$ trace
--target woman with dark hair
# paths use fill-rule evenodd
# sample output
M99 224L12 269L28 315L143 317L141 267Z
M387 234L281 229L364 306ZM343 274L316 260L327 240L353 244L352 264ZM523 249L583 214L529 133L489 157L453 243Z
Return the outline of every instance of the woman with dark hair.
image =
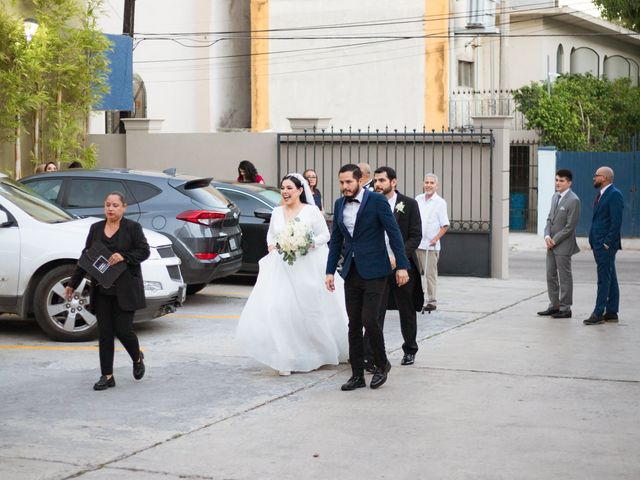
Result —
M324 278L330 234L323 215L313 202L313 196L306 180L300 174L294 173L284 177L280 184L282 204L273 210L267 236L268 254L259 261L259 276L239 320L236 337L239 344L250 356L286 376L293 371L307 372L328 364L336 365L347 358L347 316L343 291L329 292L324 285Z
M310 187L313 194L313 199L316 206L322 211L323 211L322 205L321 194L320 190L318 188L318 180L317 173L312 169L308 169L303 172L303 176L308 182Z
M49 161L51 162L47 162L45 165L44 171L47 172L54 172L59 171L55 162Z
M98 382L94 384L94 390L103 390L116 386L113 374L114 350L114 337L118 338L127 351L133 362L133 377L138 380L144 376L145 367L137 336L133 330L133 318L135 311L146 306L141 269L140 264L150 256L149 247L140 224L124 217L126 203L123 194L119 192L109 193L104 202L104 211L106 219L93 224L87 237L84 253L90 250L94 245L99 244L111 253L107 260L111 266L124 262L127 266L110 287L101 286L96 279L92 278L90 293L90 304L83 306L96 315L99 329L99 349L101 376ZM87 273L79 264L65 289L65 296L68 301L72 301L76 290Z
M244 183L258 183L263 184L265 183L263 177L259 175L255 166L249 161L244 160L239 163L238 168L238 176L237 181Z

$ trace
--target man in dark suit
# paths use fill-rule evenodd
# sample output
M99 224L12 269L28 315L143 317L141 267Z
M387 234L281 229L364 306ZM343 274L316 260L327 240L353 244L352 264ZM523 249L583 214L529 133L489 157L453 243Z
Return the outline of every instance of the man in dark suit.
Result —
M357 165L347 163L339 171L340 188L343 196L334 203L334 217L326 271L326 286L331 291L335 291L334 276L341 253L345 257L340 274L345 280L345 296L349 325L349 355L353 374L341 388L345 391L365 387L364 373L363 328L369 333L376 370L370 385L374 390L384 384L391 366L386 356L383 333L377 321L388 276L392 270L385 242L385 231L388 236L390 247L396 259L396 282L401 286L409 281L409 262L405 254L401 233L385 197L362 188L362 173Z
M621 192L613 185L614 173L610 167L603 166L598 168L593 178L593 186L599 190L594 203L594 209L589 236L589 241L597 267L597 295L595 308L590 317L584 320L584 325L592 325L602 323L606 321L618 321L619 301L619 290L615 266L615 255L621 248L621 228L624 200Z
M375 170L374 175L375 191L385 196L397 222L404 242L405 252L410 262L409 281L401 287L396 284L393 278L389 278L386 289L383 294L383 300L378 321L381 329L384 329L386 310L395 309L399 311L401 330L404 342L402 346L404 355L400 365L410 365L414 363L418 347L416 339L417 333L416 308L420 310L423 304L423 295L419 275L418 261L416 250L420 243L422 236L422 227L419 209L417 201L396 191L397 181L397 175L393 168L385 166ZM365 334L365 369L373 361L368 336ZM392 268L395 268L395 258L389 248L387 248Z
M538 315L556 318L571 318L572 295L573 291L572 267L571 262L572 256L580 251L576 239L576 229L580 215L580 198L571 190L572 180L572 171L565 169L557 170L555 178L556 192L553 197L550 211L547 220L544 235L547 250L546 261L549 304L546 310L538 312Z

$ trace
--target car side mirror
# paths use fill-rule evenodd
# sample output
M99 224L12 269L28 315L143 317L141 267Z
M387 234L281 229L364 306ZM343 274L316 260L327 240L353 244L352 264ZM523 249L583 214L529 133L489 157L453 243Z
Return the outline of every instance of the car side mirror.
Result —
M268 209L264 208L259 208L254 211L254 216L258 218L266 220L267 222L270 221L272 215L272 211Z
M7 213L4 211L0 210L0 228L9 226L13 223L11 221L10 223Z

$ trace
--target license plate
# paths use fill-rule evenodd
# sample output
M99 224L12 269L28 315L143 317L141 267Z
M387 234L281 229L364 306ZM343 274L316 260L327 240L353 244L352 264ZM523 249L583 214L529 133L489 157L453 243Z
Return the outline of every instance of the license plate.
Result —
M232 250L236 250L237 248L237 243L235 238L230 238L229 241L230 249Z

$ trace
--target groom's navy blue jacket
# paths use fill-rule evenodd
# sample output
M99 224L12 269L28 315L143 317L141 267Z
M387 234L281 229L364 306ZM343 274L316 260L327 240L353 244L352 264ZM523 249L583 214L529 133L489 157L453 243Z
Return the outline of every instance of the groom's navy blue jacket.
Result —
M363 198L357 214L353 237L349 233L343 222L343 212L346 201L344 197L337 199L334 206L334 215L332 232L330 242L326 273L331 274L335 273L341 252L344 252L344 260L341 272L341 277L346 278L355 259L356 268L360 276L365 279L381 278L389 275L392 271L386 247L384 236L385 230L389 238L389 242L396 259L396 265L398 269L409 269L410 265L404 250L404 245L400 230L385 196L365 189Z

